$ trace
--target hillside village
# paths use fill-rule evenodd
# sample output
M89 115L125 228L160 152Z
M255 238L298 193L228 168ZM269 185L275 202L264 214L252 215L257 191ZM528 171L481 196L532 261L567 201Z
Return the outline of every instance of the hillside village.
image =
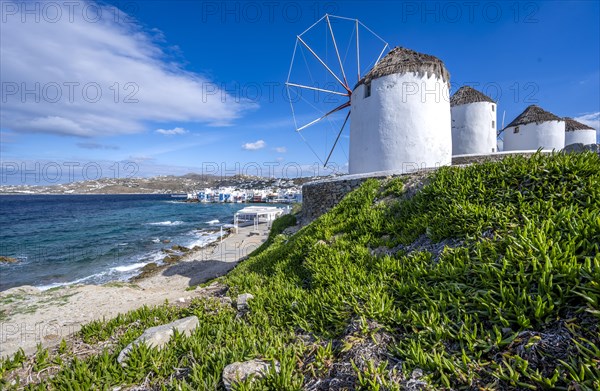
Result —
M7 194L174 194L186 195L190 193L197 193L200 189L230 187L236 189L252 189L263 191L269 190L276 193L281 190L294 191L298 192L302 184L318 178L307 177L286 179L239 175L229 177L204 175L191 173L183 176L158 176L147 178L102 178L98 180L80 181L54 185L10 185L0 186L0 193Z

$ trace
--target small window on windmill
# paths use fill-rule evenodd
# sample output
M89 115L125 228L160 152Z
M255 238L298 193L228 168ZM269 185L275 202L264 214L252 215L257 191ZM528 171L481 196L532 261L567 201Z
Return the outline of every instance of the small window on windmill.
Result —
M519 133L519 126L516 126L514 129L514 133Z
M491 109L492 107L492 112L495 112L495 105L492 105Z
M495 122L496 121L492 120L492 128L495 128Z
M371 96L371 83L369 82L367 83L365 83L365 90L364 97L366 98Z

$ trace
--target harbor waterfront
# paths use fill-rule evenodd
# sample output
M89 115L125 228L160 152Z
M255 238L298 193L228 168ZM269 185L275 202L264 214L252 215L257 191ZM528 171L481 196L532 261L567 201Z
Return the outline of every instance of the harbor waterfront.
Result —
M155 262L160 263L166 255L164 251L175 246L202 247L221 238L233 221L235 213L248 205L240 203L222 203L216 204L186 203L169 195L6 195L0 196L0 255L16 259L15 263L0 263L0 291L27 284L44 290L70 284L100 284L112 281L126 281L140 273L145 265Z
M268 188L266 189L238 189L231 187L225 187L223 188L208 188L198 191L187 193L186 200L192 202L215 203L244 203L248 202L255 203L302 203L302 193L301 188L277 189Z

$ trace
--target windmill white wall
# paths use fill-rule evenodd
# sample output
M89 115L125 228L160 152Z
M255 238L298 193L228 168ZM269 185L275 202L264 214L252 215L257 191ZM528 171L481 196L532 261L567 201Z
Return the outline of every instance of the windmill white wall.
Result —
M536 123L534 122L523 125L508 127L504 130L504 151L533 150L540 148L547 150L561 150L565 145L565 121L544 121L546 122Z
M351 101L351 114L349 160L349 173L353 174L392 170L396 171L409 172L417 169L451 164L452 142L450 125L451 119L448 84L434 74L429 77L410 72L402 74L391 74L371 80L371 96L365 97L366 86L362 83L353 91Z
M578 130L569 131L565 132L565 146L576 143L581 143L585 145L592 144L596 144L596 131L592 129L576 129Z
M452 155L475 154L488 154L497 151L496 112L496 104L489 102L472 102L451 107L452 129Z

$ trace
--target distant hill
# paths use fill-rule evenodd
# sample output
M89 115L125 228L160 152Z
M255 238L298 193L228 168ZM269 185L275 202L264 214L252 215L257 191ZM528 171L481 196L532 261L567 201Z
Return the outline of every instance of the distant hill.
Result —
M7 194L131 194L135 193L150 194L180 194L211 187L235 187L241 189L261 189L270 187L289 188L300 186L304 183L317 178L310 177L287 179L269 178L253 176L237 175L228 177L222 176L204 175L192 173L181 176L159 176L148 178L104 178L97 180L81 181L62 184L43 186L21 185L12 185L0 186L0 193Z

